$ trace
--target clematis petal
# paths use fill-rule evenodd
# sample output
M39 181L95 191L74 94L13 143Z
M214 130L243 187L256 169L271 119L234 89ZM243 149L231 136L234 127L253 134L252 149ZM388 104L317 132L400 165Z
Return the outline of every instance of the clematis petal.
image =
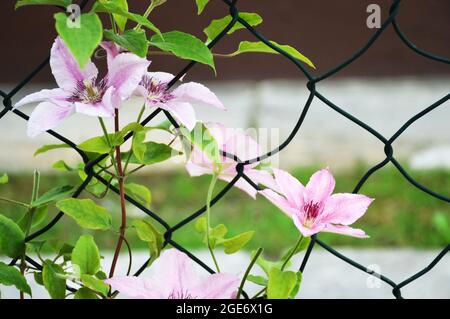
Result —
M199 103L225 110L225 107L215 94L205 86L199 83L193 82L182 84L178 87L172 92L175 97L181 101L192 103Z
M297 179L287 172L280 169L273 169L274 174L277 185L282 194L283 194L292 206L299 208L303 207L303 203L305 188Z
M102 102L98 102L100 103L91 104L83 103L75 103L76 111L78 113L90 116L99 117L111 117L115 116L111 112L109 108L105 106Z
M246 193L251 197L255 199L258 192L254 187L245 180L241 178L233 185L236 187L240 189ZM230 182L234 178L236 174L222 174L218 177L222 180L226 182Z
M226 148L225 144L227 139L229 138L231 130L221 123L212 122L208 122L204 123L205 126L211 135L217 143L218 146L220 150L226 151Z
M119 46L115 43L110 41L104 41L99 45L106 51L107 57L107 62L108 66L110 65L112 61L116 56L120 54L121 51Z
M375 200L364 195L356 194L342 193L334 194L330 197L326 203L323 214L323 219L327 222L336 224L349 225L353 223L361 217L365 213L369 205Z
M157 104L160 108L165 110L172 114L176 119L190 131L195 127L196 121L196 117L194 109L191 104L172 100L166 103L162 104Z
M310 227L307 227L304 225L300 215L296 214L295 213L292 217L295 225L300 232L303 236L308 237L318 233L321 231L323 231L326 225L322 223L316 223Z
M249 170L245 170L245 174L253 181L257 184L263 185L277 192L281 192L280 191L276 182L273 176L268 171L255 169L247 169Z
M190 176L194 177L196 176L200 176L206 174L212 174L213 170L212 165L211 168L196 164L194 161L190 160L188 160L185 166Z
M105 283L111 286L112 289L117 290L121 293L127 296L132 298L147 299L161 299L166 298L161 293L152 289L152 285L146 281L148 279L131 276L125 276L123 277L115 277L105 280Z
M329 198L333 191L335 186L335 181L329 169L322 169L312 175L307 185L306 184L305 201L321 204L325 204L326 200Z
M147 76L150 78L154 79L160 83L169 83L175 77L173 74L165 72L147 72Z
M210 275L198 286L193 288L193 294L198 296L201 299L233 299L234 296L238 289L239 284L240 280L238 276L231 274L221 273L219 274L214 274Z
M115 103L123 101L131 97L138 86L150 63L148 60L141 58L134 54L130 53L121 53L111 60L111 62L108 68L108 86L111 86L115 88L114 95L114 99ZM114 105L116 108L120 105Z
M90 61L85 65L84 69L81 69L79 65L61 38L57 37L55 40L51 50L50 59L50 65L52 72L59 87L67 91L72 91L76 89L78 83L88 79L90 80L98 76L98 70L94 64Z
M14 109L15 109L24 105L28 104L41 102L50 100L54 99L55 100L65 100L68 96L67 92L59 88L55 89L51 89L51 90L46 89L27 95L14 105Z
M165 298L175 298L191 291L191 289L199 284L200 280L197 271L199 266L184 253L176 249L169 249L164 251L161 255L152 265L150 269L149 285L153 285L159 289L165 296Z
M349 227L350 226L340 225L327 224L325 228L321 231L346 235L354 237L363 238L369 238L369 237L363 230Z
M110 87L105 93L101 101L96 103L87 103L75 102L76 113L84 114L89 116L102 117L114 117L114 108L112 103L114 88Z
M266 189L258 192L265 197L281 210L290 217L291 217L296 214L296 210L290 204L286 198L274 192L274 191L270 189Z
M50 102L42 102L34 109L27 124L27 135L30 137L34 137L41 133L54 128L59 124L66 118L72 114L75 109L67 104L67 103L60 105Z
M222 138L223 141L222 150L225 150L229 153L237 155L242 161L253 159L260 155L260 148L257 142L253 139L254 138L242 130L229 128L223 130L224 132ZM253 165L253 164L247 167L253 167L258 164Z

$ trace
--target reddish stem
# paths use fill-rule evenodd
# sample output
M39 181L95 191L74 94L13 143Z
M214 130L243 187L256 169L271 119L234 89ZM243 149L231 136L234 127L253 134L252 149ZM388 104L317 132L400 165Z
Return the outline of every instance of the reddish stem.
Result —
M115 146L116 157L116 161L118 173L118 180L120 196L121 210L121 220L120 233L119 237L114 254L114 255L110 270L109 277L113 277L120 252L124 240L126 227L126 210L125 201L124 178L124 174L122 166L120 146ZM119 132L119 111L117 108L115 111L115 132Z

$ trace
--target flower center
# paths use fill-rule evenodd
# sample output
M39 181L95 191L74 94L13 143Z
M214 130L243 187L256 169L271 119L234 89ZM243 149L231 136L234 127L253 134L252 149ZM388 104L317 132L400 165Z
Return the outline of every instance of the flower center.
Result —
M74 102L89 103L97 103L101 101L106 91L107 87L107 80L104 78L98 82L95 77L94 79L81 81L78 82L74 91L68 101Z
M152 104L165 103L173 98L173 96L168 90L167 84L159 82L157 79L148 76L144 76L140 84L147 90L148 94L146 98L149 103Z
M310 202L305 205L304 205L303 209L306 217L305 219L305 223L304 223L306 227L311 228L319 215L321 211L321 205L317 203Z
M169 296L168 299L197 299L197 297L193 296L187 291L179 291L173 290Z

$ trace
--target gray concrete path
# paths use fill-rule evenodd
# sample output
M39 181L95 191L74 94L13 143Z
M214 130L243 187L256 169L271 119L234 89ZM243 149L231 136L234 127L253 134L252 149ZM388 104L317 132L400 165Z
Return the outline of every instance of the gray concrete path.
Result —
M368 79L362 78L331 80L318 84L317 90L327 98L367 123L388 138L409 118L449 93L450 78L406 78L393 79ZM304 82L288 81L265 81L263 82L243 82L213 83L209 86L214 90L228 108L227 112L201 107L196 108L199 119L207 121L220 121L231 127L239 128L258 127L263 147L267 149L275 146L286 138L296 123L308 95ZM313 103L302 128L289 147L283 151L281 158L274 158L284 167L289 166L317 164L335 167L348 167L359 161L374 163L383 159L383 146L378 140L316 99ZM450 113L449 103L447 102L410 127L395 143L395 156L404 162L420 168L437 167L450 167L450 130L448 124ZM32 154L36 148L45 143L54 143L58 141L46 134L32 140L28 139L25 134L25 122L9 113L0 124L0 170L17 171L35 169L48 170L53 162L62 157L72 162L78 159L73 152L64 150L48 153L33 159ZM76 115L59 127L57 131L77 142L101 134L97 119ZM139 106L131 102L123 107L122 116L123 122L132 120L138 112ZM40 89L29 86L21 94ZM174 162L167 162L164 167L174 167ZM28 114L33 107L23 107ZM263 138L266 134L271 138ZM47 88L54 86L50 83Z
M318 248L313 251L304 274L299 298L392 298L391 287L375 278L350 266L322 249ZM340 252L373 269L382 273L396 282L400 282L419 271L430 263L440 251L423 251L408 249L357 249L341 248ZM450 255L446 255L433 270L402 290L403 296L407 298L450 298ZM242 274L249 262L249 256L244 253L239 253L229 256L219 253L217 256L223 272ZM147 254L143 252L134 254L134 269L138 268L147 259ZM43 288L32 283L35 298L47 298L47 293ZM0 287L3 298L17 298L17 292L10 288ZM197 251L193 253L206 263L211 264L210 256L207 251ZM125 255L118 266L117 274L122 274L126 271L127 263ZM258 290L258 286L249 283L245 289L250 293L254 293ZM105 268L111 263L112 255L106 255L102 262ZM294 260L294 264L299 265L301 256ZM260 274L258 270L253 274ZM31 276L28 281L33 282Z

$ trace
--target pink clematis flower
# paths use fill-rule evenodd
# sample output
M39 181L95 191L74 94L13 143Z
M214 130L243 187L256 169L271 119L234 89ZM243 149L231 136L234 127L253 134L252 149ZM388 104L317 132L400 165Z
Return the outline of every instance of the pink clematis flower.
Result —
M260 154L260 148L257 142L249 135L241 131L227 128L221 124L217 123L205 123L206 128L217 143L219 150L238 156L243 161L255 158ZM227 157L220 156L221 162L220 168L214 164L209 157L195 146L190 157L186 164L186 168L190 176L200 176L206 174L218 174L218 178L229 183L236 175L236 161ZM244 173L256 184L262 184L266 186L275 188L276 184L271 174L267 171L255 169L258 163L247 165L244 166ZM241 177L234 185L254 198L256 198L257 190Z
M338 193L332 195L335 185L335 181L331 173L327 168L314 173L305 187L300 182L287 172L278 169L274 169L275 180L279 191L275 192L269 188L259 192L294 220L295 225L304 236L310 236L319 232L329 232L347 235L355 237L368 237L363 230L348 227L361 217L366 211L373 199L363 195L346 193Z
M108 56L108 73L106 77L98 80L98 69L90 60L82 70L62 39L57 37L51 49L50 62L51 69L59 88L37 92L27 96L15 104L15 108L32 103L39 103L32 113L28 122L28 136L33 137L43 132L54 128L66 118L75 112L98 117L114 117L114 109L119 107L122 102L131 97L148 67L150 62L131 53L120 53L113 57Z
M225 110L224 106L215 94L202 84L194 82L183 83L173 90L168 90L168 84L175 77L171 74L163 72L147 72L143 77L136 91L136 95L144 97L146 106L150 108L160 108L167 111L189 130L193 129L196 123L196 117L194 109L191 103L196 103L218 108L218 109Z
M170 249L164 251L160 257L154 262L150 268L150 276L146 278L134 277L114 277L106 280L105 282L118 291L132 298L147 299L230 299L234 298L237 291L240 279L237 276L223 273L217 274L210 274L203 278L199 276L197 272L199 266L185 254L175 249Z

